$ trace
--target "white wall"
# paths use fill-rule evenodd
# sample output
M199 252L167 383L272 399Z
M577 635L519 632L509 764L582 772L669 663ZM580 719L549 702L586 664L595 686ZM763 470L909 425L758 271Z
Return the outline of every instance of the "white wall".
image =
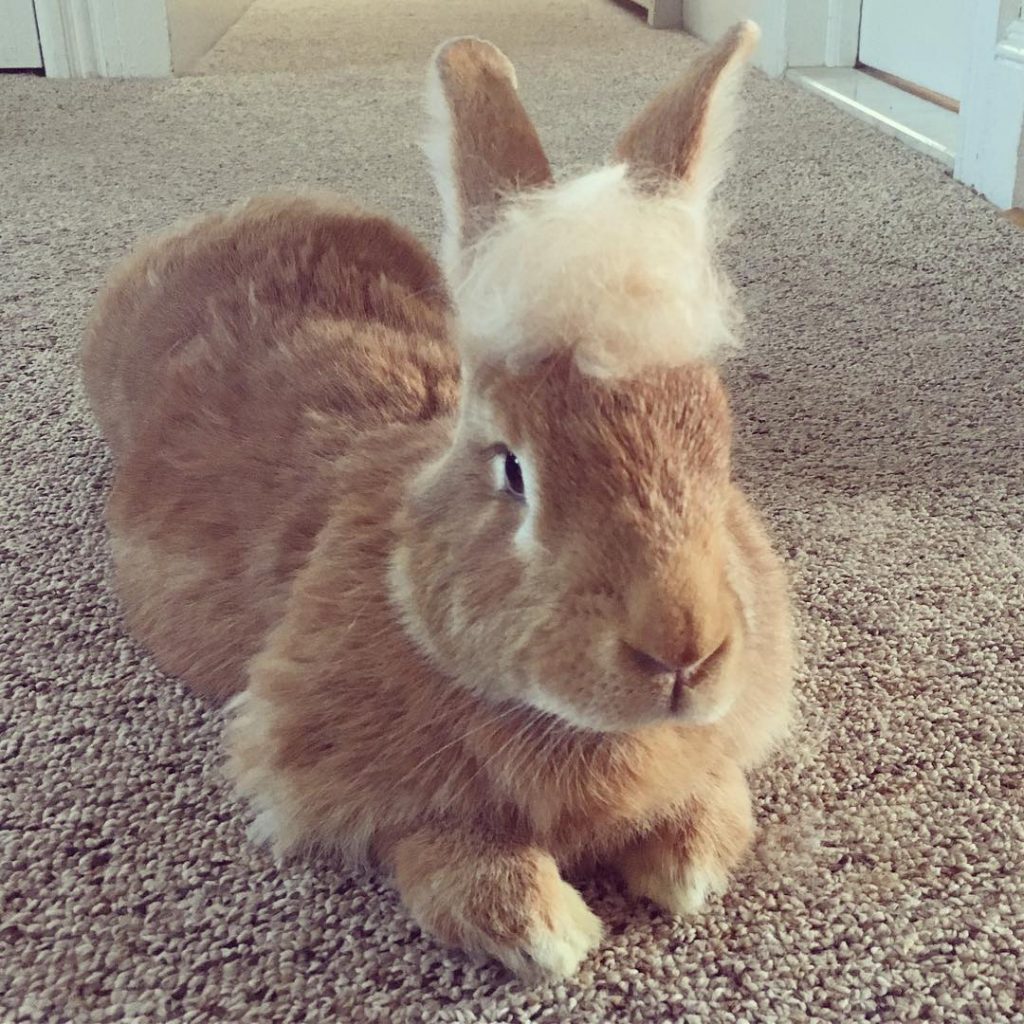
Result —
M761 42L753 57L753 63L774 77L783 74L787 66L785 28L786 0L683 0L683 26L686 31L708 42L716 40L737 20L750 19L758 23L762 32Z
M41 57L32 0L0 0L0 68L21 69L34 69L41 67Z
M172 63L173 70L177 73L188 72L241 15L250 4L252 0L166 0Z

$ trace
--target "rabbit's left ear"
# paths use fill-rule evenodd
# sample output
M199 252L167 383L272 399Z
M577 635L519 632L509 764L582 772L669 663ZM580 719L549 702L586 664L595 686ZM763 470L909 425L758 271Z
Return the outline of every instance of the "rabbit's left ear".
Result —
M431 125L426 147L444 208L445 223L442 256L447 271L457 266L459 253L495 223L502 197L518 190L550 184L551 170L536 132L518 97L514 67L501 51L489 43L473 38L459 38L441 45L430 65L427 88L427 107Z
M706 202L723 175L727 162L727 145L735 123L735 101L744 65L759 41L760 31L755 23L747 21L737 24L714 46L694 62L682 78L655 98L627 129L616 146L615 158L627 164L641 186L659 191L678 191L702 203Z

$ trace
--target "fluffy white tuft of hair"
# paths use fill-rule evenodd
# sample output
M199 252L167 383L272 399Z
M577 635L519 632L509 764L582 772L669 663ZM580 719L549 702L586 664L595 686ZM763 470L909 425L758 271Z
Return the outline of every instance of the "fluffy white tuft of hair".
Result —
M502 361L513 370L561 350L572 350L581 369L596 376L632 376L651 366L674 366L711 358L735 345L739 315L733 301L733 289L715 261L706 205L682 193L645 194L634 188L624 163L599 169L566 183L512 198L495 227L464 254L452 284L460 322L460 343L466 356L484 361Z

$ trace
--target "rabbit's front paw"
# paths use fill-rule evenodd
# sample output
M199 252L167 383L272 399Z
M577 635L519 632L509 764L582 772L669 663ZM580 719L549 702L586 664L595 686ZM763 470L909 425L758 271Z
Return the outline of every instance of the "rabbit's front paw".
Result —
M398 885L406 904L421 927L446 944L498 959L513 971L530 980L566 978L575 972L584 958L600 941L603 926L576 891L560 877L556 864L547 852L531 847L491 845L466 834L419 833L396 844L393 857Z
M536 974L555 979L566 978L575 973L583 959L599 944L602 934L602 925L575 889L559 877L550 886L536 909L532 925L522 943L513 943L507 950L494 950L494 955L514 971L525 976Z
M724 894L728 885L728 868L719 862L698 863L683 857L666 857L661 864L646 867L628 862L623 863L622 870L630 892L635 896L648 899L675 915L688 916L701 912L710 896Z
M709 775L707 787L691 800L680 814L639 839L620 854L618 866L631 893L651 900L675 915L692 915L702 910L708 898L726 892L729 875L750 847L755 831L746 779L736 765L728 763Z

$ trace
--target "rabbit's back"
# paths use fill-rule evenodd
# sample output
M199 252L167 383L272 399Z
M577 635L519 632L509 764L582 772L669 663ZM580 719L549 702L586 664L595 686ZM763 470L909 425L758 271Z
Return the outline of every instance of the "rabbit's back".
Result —
M207 215L146 242L113 272L89 321L83 345L83 370L87 392L100 426L118 458L125 456L146 422L167 413L166 388L192 378L207 407L252 399L236 378L240 372L247 387L281 386L269 369L290 353L293 361L333 361L332 338L317 345L314 338L328 322L351 338L388 328L401 335L422 336L443 341L449 300L437 265L413 237L385 218L367 216L335 199L315 197L265 197L251 200L226 212ZM311 380L292 376L286 383L290 394L308 390ZM234 376L218 394L209 377L211 371ZM302 353L290 351L297 334L310 334ZM355 413L359 395L346 395L345 411ZM403 345L385 345L394 358ZM380 409L380 395L374 395L373 407Z
M201 220L147 244L115 272L91 319L82 351L88 397L118 463L108 514L120 590L128 621L164 667L208 692L227 694L242 686L244 665L279 616L289 582L308 555L328 512L335 462L366 433L446 415L455 405L458 383L457 357L447 338L448 300L437 265L411 236L384 219L365 216L330 200L267 198Z

